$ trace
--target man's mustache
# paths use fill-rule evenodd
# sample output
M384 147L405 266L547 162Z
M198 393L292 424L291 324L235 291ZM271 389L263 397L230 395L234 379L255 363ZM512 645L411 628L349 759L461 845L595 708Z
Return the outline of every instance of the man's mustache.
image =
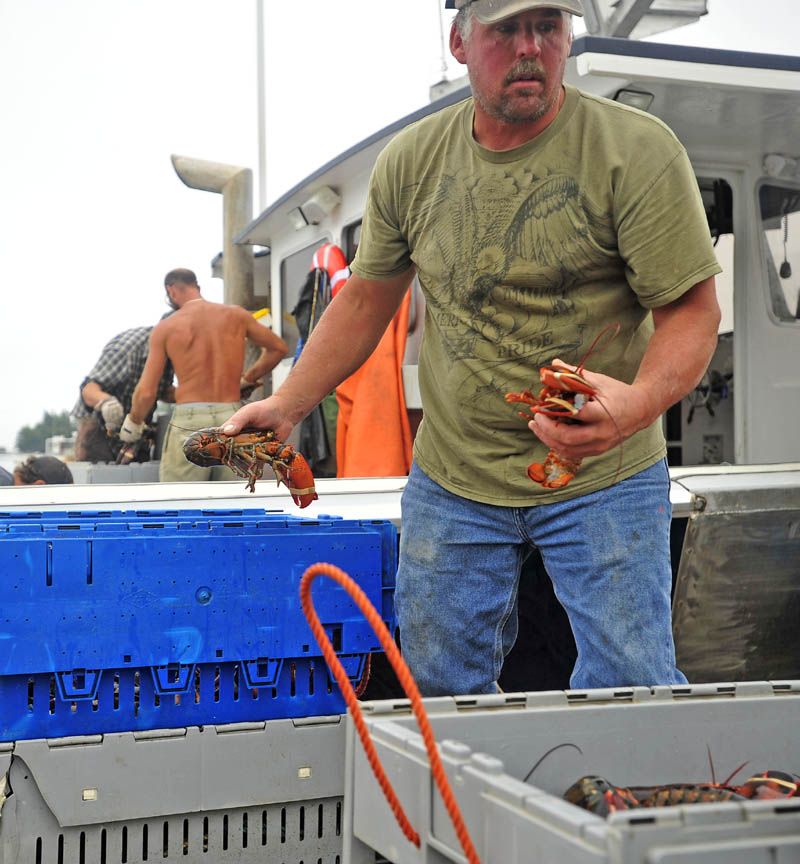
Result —
M507 84L520 79L532 79L540 81L545 81L546 75L544 68L536 62L528 60L522 60L517 63L509 73L506 79Z

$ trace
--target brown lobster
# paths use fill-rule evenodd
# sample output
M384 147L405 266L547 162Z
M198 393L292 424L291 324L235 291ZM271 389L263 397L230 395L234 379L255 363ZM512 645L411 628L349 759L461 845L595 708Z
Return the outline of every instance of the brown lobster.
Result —
M302 509L317 499L312 472L304 457L291 446L280 441L272 430L246 428L236 435L227 435L218 428L208 428L196 431L186 439L183 448L185 456L190 462L205 467L225 464L238 475L248 480L246 487L254 493L256 481L261 478L266 464L270 465L276 476L279 485L282 481L286 485L295 503Z
M520 416L527 420L539 413L565 423L578 422L575 417L584 405L597 397L598 392L582 375L586 361L593 352L600 338L611 328L615 328L609 343L615 338L620 328L619 323L605 328L596 338L574 372L563 366L542 366L539 371L540 384L544 385L536 396L529 389L519 393L509 393L505 395L506 402L521 402L527 404L529 412L519 411ZM556 489L566 486L574 477L583 459L569 459L550 449L543 463L534 462L528 466L527 473L530 479L548 489Z
M563 796L566 800L602 816L621 810L682 805L707 802L722 802L795 797L799 794L797 780L785 772L770 770L750 778L743 785L728 786L733 774L723 783L678 783L646 787L616 787L604 778L596 776L583 777L571 786ZM734 774L741 770L741 765Z

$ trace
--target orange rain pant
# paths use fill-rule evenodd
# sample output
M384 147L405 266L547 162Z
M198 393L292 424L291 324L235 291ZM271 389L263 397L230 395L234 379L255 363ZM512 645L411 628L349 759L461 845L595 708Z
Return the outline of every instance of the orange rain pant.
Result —
M339 407L337 423L337 477L405 476L409 473L412 457L412 438L405 401L402 377L402 366L407 336L410 301L409 291L373 353L359 369L337 387L336 394Z

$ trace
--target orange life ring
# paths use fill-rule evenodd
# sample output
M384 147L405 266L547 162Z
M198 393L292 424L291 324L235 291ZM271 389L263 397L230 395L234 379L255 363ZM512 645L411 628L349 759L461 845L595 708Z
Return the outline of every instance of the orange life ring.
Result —
M314 253L311 264L310 269L321 269L327 273L331 283L331 296L333 297L349 278L350 273L345 256L341 248L332 243L325 243Z

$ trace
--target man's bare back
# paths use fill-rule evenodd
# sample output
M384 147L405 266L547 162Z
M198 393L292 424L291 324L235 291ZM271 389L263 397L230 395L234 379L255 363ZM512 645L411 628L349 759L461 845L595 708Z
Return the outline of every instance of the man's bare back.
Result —
M240 398L240 380L243 368L246 336L252 317L244 308L214 303L199 298L187 303L178 311L158 325L156 329L162 329L166 354L172 362L177 377L176 402L180 404L190 402L237 402Z
M131 410L123 425L124 441L141 434L144 418L155 400L157 383L167 358L171 359L177 377L176 400L177 404L196 403L240 403L242 383L252 383L272 369L287 353L286 343L241 307L209 302L200 296L200 290L192 271L176 270L166 275L165 288L169 302L176 312L156 325L151 334L148 358L133 396ZM261 357L242 375L246 337L262 349Z
M287 353L286 343L241 307L213 303L202 299L194 272L182 268L168 272L164 282L168 302L176 312L160 322L151 333L147 360L133 395L131 408L124 420L119 435L124 443L133 443L141 438L145 425L144 421L157 396L157 386L167 360L171 359L178 381L175 411L163 443L159 473L160 481L231 479L230 472L224 469L221 476L213 476L219 469L193 465L186 460L182 450L186 433L221 424L241 401L243 388L249 387L273 368ZM242 374L247 337L262 349L260 358Z

